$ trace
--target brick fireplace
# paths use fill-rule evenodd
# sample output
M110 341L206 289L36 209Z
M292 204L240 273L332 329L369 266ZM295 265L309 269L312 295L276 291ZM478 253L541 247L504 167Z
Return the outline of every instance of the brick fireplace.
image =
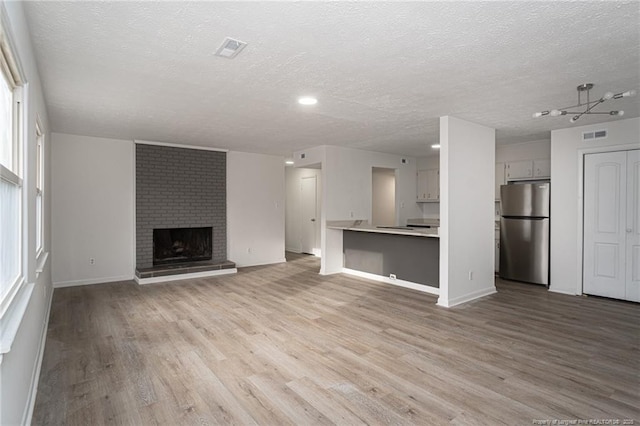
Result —
M202 229L210 233L209 254L212 263L225 263L227 254L226 217L226 152L200 150L136 143L136 272L154 267L154 230L161 233L168 229ZM179 249L174 248L173 260L180 264L180 256L176 254ZM205 260L206 256L196 256L195 261ZM165 231L163 239L172 238Z

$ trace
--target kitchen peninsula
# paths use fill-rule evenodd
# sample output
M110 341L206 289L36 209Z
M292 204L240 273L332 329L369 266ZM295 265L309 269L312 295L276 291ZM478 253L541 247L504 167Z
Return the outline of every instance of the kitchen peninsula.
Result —
M363 220L327 221L327 229L343 230L343 272L374 279L434 294L439 294L439 237L438 228L386 227L373 226Z

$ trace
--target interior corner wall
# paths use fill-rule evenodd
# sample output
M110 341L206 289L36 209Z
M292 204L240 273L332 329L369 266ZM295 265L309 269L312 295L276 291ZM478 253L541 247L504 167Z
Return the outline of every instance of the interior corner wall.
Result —
M582 167L584 154L588 153L640 148L640 117L604 123L551 131L551 175L553 176L551 190L550 286L549 291L570 294L582 294L582 288ZM586 141L582 141L582 133L591 131L607 129L607 138Z
M440 294L437 305L448 307L490 294L495 293L494 272L494 248L495 224L494 220L495 154L495 129L472 123L453 117L440 117L440 143L441 147L440 162Z
M52 229L52 270L54 287L91 284L132 279L134 271L134 146L133 141L53 133L52 138ZM89 258L95 259L95 264L91 265Z
M23 182L25 206L26 231L24 248L25 258L24 270L27 283L35 283L34 288L10 350L2 356L0 364L0 425L30 424L33 407L35 402L38 379L46 335L46 329L52 294L51 273L51 255L44 266L44 270L37 277L35 252L36 208L35 172L36 154L36 117L39 117L45 133L44 156L44 252L51 252L51 152L52 144L49 131L50 127L42 89L22 2L0 2L0 13L11 43L28 84L25 101L26 111L24 122L26 149L24 153L25 173Z
M285 246L286 250L298 253L302 252L301 239L301 179L307 177L316 177L317 187L316 199L317 213L319 219L322 202L322 174L321 169L286 167L285 170L286 195L285 228ZM320 227L318 226L318 231L316 237L317 245L316 249L320 252Z
M283 157L230 151L227 155L227 241L229 260L241 267L285 262L285 166Z

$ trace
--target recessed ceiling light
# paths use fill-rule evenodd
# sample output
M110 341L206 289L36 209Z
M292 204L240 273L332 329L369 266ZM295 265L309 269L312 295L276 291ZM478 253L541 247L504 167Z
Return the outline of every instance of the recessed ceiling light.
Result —
M294 163L294 161L292 160L286 160L285 163L287 165L293 165Z
M432 147L431 148L435 149L439 149L440 148L440 144L434 144L430 146Z
M305 96L298 98L298 103L302 105L314 105L318 103L317 98L309 96Z

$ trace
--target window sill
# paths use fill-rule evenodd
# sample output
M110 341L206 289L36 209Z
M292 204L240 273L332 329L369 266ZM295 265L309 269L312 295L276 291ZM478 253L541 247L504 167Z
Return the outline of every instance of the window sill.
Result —
M36 266L35 270L36 274L36 279L37 279L44 269L47 261L48 260L49 252L47 252L41 251L38 256L36 262Z
M10 305L5 313L0 320L1 329L2 331L0 335L0 364L2 361L2 357L11 350L11 348L20 325L25 313L35 286L35 283L31 283L26 285L22 285L15 298L12 300Z

